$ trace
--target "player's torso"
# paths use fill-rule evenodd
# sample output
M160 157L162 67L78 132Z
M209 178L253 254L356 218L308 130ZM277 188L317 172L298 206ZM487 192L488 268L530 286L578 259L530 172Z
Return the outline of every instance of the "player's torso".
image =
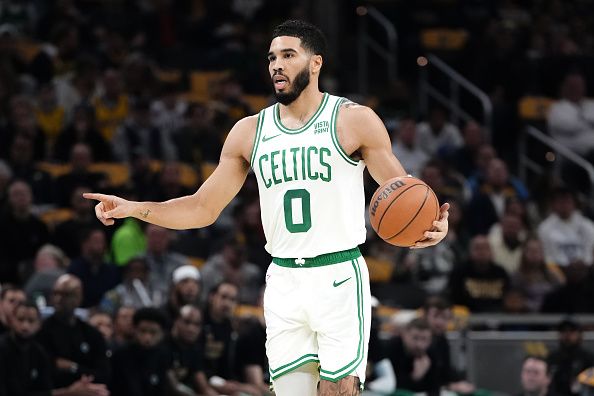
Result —
M352 160L341 148L336 134L336 119L342 98L325 94L318 110L304 126L298 129L285 128L280 119L278 104L260 111L251 163L258 182L262 212L262 220L267 240L266 248L275 257L313 257L321 254L353 248L364 242L365 236L363 176L364 162Z

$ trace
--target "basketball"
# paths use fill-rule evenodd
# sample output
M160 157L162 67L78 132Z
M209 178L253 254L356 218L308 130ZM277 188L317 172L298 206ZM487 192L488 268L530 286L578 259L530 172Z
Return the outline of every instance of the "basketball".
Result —
M375 232L385 241L393 245L401 247L411 247L418 241L425 239L424 232L434 229L433 222L439 219L440 213L440 205L434 192L424 181L414 177L408 176L389 179L376 190L370 202L369 209L370 221Z

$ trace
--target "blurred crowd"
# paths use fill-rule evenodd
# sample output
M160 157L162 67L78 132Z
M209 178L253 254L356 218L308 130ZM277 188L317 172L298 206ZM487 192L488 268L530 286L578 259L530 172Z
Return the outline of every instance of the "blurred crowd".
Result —
M255 178L250 174L243 189L212 227L176 232L128 218L105 228L95 219L92 202L81 198L84 192L114 193L130 199L161 201L194 192L216 164L227 132L236 121L272 102L265 60L271 27L289 17L308 17L313 2L285 1L73 1L5 0L0 5L0 329L5 334L0 349L0 396L14 394L30 380L39 389L54 389L54 395L269 394L260 298L270 257L266 251ZM446 56L491 96L496 110L491 141L480 120L454 124L445 108L433 104L426 115L414 107L415 74L404 68L401 84L360 100L375 107L391 135L394 153L412 175L422 178L450 208L448 238L435 247L419 250L400 249L385 243L370 230L362 251L369 266L373 292L379 306L414 310L424 307L424 315L395 332L378 331L369 351L380 389L385 386L385 360L391 363L400 380L411 374L411 391L448 387L463 394L475 389L450 369L444 323L451 319L450 303L471 313L594 313L594 222L578 178L559 179L548 173L537 179L522 180L516 176L514 135L520 126L514 107L519 95L530 91L559 92L544 124L548 134L589 161L594 161L594 102L587 99L588 71L563 66L552 91L533 76L523 80L515 66L527 60L593 55L594 45L589 13L580 12L587 2L533 1L528 7L511 0L497 7L487 1L465 7L453 27L465 26L471 36L469 50ZM452 1L398 8L411 19L402 25L403 38L419 33L412 21L432 25L431 15ZM200 94L193 82L196 71L223 73ZM352 86L336 67L326 79L348 96ZM30 357L22 366L9 364L25 348ZM366 189L369 199L377 185L367 176ZM402 54L412 53L412 40L403 40ZM431 311L447 318L434 325Z

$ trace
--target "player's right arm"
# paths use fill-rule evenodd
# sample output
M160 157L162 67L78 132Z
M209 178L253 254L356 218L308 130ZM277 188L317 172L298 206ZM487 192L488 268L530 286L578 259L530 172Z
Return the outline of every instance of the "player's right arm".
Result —
M129 201L116 196L94 193L84 193L85 198L99 201L95 208L96 217L105 225L114 225L114 219L132 217L167 228L178 229L198 228L207 226L213 223L222 211L240 190L247 176L249 169L249 161L256 129L257 115L241 119L231 130L223 146L219 164L211 175L194 194L161 202L145 202Z

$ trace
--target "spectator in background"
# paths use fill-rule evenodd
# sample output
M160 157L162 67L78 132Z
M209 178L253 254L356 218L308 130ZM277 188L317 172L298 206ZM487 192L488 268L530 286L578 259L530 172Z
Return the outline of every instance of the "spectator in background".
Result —
M449 283L449 287L452 303L463 305L469 308L471 312L493 312L501 309L504 295L509 286L509 277L504 269L492 261L492 252L487 238L483 235L477 235L470 241L470 255L468 261L460 265L451 272Z
M498 157L496 150L491 144L483 143L477 149L474 159L474 165L471 174L467 178L468 186L473 192L479 189L480 186L484 181L488 172L489 163L494 159Z
M439 381L440 385L450 390L459 394L468 394L474 392L474 385L462 379L460 375L452 365L449 341L446 336L449 324L453 317L450 303L446 300L437 296L433 296L428 298L423 307L423 317L427 322L430 328L432 335L432 340L429 348L431 352L432 360L432 365L434 365L439 377Z
M96 60L90 55L86 54L82 54L76 58L73 72L60 76L54 78L57 98L59 105L65 109L67 121L76 123L76 113L82 108L88 109L91 113L94 121L94 109L86 107L91 103L91 97L95 92L98 79L98 68ZM69 151L69 147L64 153L63 161L66 161ZM94 157L98 159L103 158L94 151ZM64 131L60 136L62 136L68 131ZM92 147L96 147L89 142L87 142Z
M556 102L550 107L547 120L550 135L559 142L580 155L591 159L594 148L594 100L586 99L586 82L583 75L579 73L573 72L564 77L561 87L561 99Z
M37 105L35 113L35 118L39 128L45 136L47 152L45 154L47 158L53 158L54 149L57 138L63 132L66 122L66 116L64 108L59 105L57 101L55 86L53 82L49 82L39 87L37 98Z
M390 340L387 349L387 354L394 369L398 389L405 390L412 392L423 392L431 395L435 395L439 394L441 384L434 357L431 352L430 347L432 340L432 332L426 320L421 318L417 318L410 321L404 328L400 337L396 337Z
M591 267L580 261L574 261L562 269L565 276L566 283L546 294L541 308L543 312L560 313L594 313L594 289L592 286L592 279L590 274Z
M553 374L551 385L551 390L555 393L561 395L579 395L579 385L577 381L577 375L587 368L594 366L594 355L584 349L582 345L582 328L578 323L570 319L566 319L559 323L557 327L559 339L559 348L551 352L548 358L548 363Z
M203 322L203 331L201 339L205 356L205 372L213 388L218 392L224 394L231 394L243 392L252 395L260 395L260 391L252 385L233 380L234 374L234 368L231 362L231 356L234 346L235 332L231 320L236 305L239 292L238 287L231 283L224 281L213 287L209 294ZM220 377L224 381L210 381L214 377Z
M216 285L223 281L229 282L237 285L240 291L238 298L238 303L245 304L256 305L258 301L263 279L263 275L258 266L246 260L246 255L245 246L235 236L224 238L220 251L209 258L204 265L201 271L203 282L203 290L210 290Z
M40 247L48 241L49 233L46 225L36 216L32 212L32 204L33 198L31 188L25 181L15 180L10 185L8 191L8 205L7 210L0 214L0 252L2 252L2 264L0 268L0 283L12 283L20 285L24 281L21 277L21 272L24 264L33 259L35 254Z
M120 281L120 274L118 268L112 264L105 261L106 249L106 237L103 229L95 228L84 230L80 238L81 244L81 255L73 260L68 269L68 273L75 275L82 283L83 287L83 299L80 306L87 308L97 306L105 293L115 287Z
M63 75L73 68L73 61L79 48L80 43L78 27L72 22L61 21L53 25L49 33L50 41L45 44L32 60L29 66L31 73L39 84L48 83L56 76Z
M69 208L72 209L72 217L56 226L53 235L53 242L65 252L68 257L73 258L80 256L80 236L84 230L93 227L95 223L94 209L91 202L83 198L83 194L92 191L86 186L78 186L72 190L69 203Z
M450 205L448 223L449 221L449 229L445 240L454 254L454 262L458 263L466 261L468 254L468 247L471 237L465 220L461 201L453 200L449 201Z
M150 269L150 279L153 285L165 291L170 284L174 270L185 265L190 265L188 258L178 253L171 251L170 246L171 242L174 237L174 231L152 224L148 224L145 228L145 233L147 242L146 257L146 261Z
M527 356L523 362L521 372L521 381L522 391L516 396L553 396L557 394L550 388L552 375L550 366L544 358L536 356Z
M209 396L217 396L218 394L208 383L207 377L204 372L203 364L204 352L198 342L199 337L202 330L202 315L200 311L196 306L190 305L185 305L180 309L176 318L173 324L170 336L166 338L164 346L170 354L172 375L174 379L174 385L188 396L199 394Z
M167 290L154 283L150 275L151 271L145 257L139 256L130 260L122 269L123 278L121 283L111 290L106 293L100 304L102 308L108 312L113 313L117 311L120 306L128 306L137 309L144 307L159 307L165 302Z
M479 149L484 142L485 139L483 127L476 122L471 120L465 123L462 133L463 133L464 144L460 147L453 151L449 159L454 169L465 177L471 176L475 168L475 158L477 157Z
M417 127L413 118L404 118L399 121L398 126L392 137L392 150L396 156L402 163L406 164L407 169L410 174L416 177L420 177L421 171L431 157L423 150L419 146L417 142Z
M88 323L100 332L104 339L108 348L108 357L110 357L111 353L110 349L114 332L113 322L112 318L108 313L98 310L90 314L88 321Z
M525 202L529 197L528 190L520 181L510 175L506 163L499 158L495 158L489 162L485 179L473 192L473 196L471 201L468 206L468 213L469 225L473 234L485 234L489 232L490 227L500 219L504 213L507 200L517 198Z
M169 394L173 388L167 373L172 368L166 352L159 345L163 338L166 327L166 319L157 308L143 308L135 312L133 319L134 331L134 338L132 342L114 351L112 358L112 371L121 375L114 375L113 380L110 385L111 396L159 396Z
M13 176L12 170L8 164L4 161L0 159L0 211L4 209L5 206L8 199L8 188L11 180Z
M106 354L106 344L101 334L95 328L78 318L74 313L82 301L82 284L78 278L69 274L64 274L56 281L53 291L53 301L54 313L44 321L38 339L48 353L54 369L52 383L57 387L66 387L87 376L92 376L97 383L107 384L110 376L109 364Z
M451 200L466 201L468 193L464 185L464 181L461 176L450 171L446 163L436 160L432 160L427 162L421 172L419 178L426 182L432 189L434 191L440 202L448 202Z
M171 140L178 130L183 127L185 122L184 115L187 111L189 104L178 95L179 91L177 84L173 82L162 82L160 88L160 98L151 103L150 110L152 120L152 124L162 131Z
M182 183L181 174L182 171L179 163L175 162L168 162L163 164L163 166L159 173L155 175L155 179L153 182L153 187L149 195L149 199L153 201L162 201L176 198L193 193L193 190L186 186Z
M493 255L493 260L505 269L510 276L517 271L520 265L522 250L522 245L525 239L525 229L521 218L511 213L507 213L502 216L501 221L491 227L488 236L489 241Z
M10 144L9 161L12 171L14 179L20 179L27 182L32 187L34 202L40 204L53 203L54 197L54 188L53 181L50 175L46 172L37 168L33 155L33 142L31 138L23 134L15 135Z
M147 153L150 158L158 160L172 160L176 158L176 154L170 138L163 133L162 131L152 124L150 116L150 103L145 99L142 98L135 101L132 107L132 111L130 117L122 124L118 128L114 136L113 145L115 154L117 159L124 162L128 162L131 157L131 152L136 149L140 149Z
M0 334L7 332L10 326L10 322L15 308L17 305L25 303L26 299L26 294L22 289L6 284L1 288L0 295Z
M527 239L522 246L522 251L518 269L511 274L511 282L512 288L521 291L525 305L528 311L533 312L539 312L546 295L564 283L564 278L562 274L559 270L554 270L545 263L542 243L536 238L532 237Z
M171 286L169 292L169 299L163 308L169 319L175 318L180 308L185 305L195 305L200 306L201 288L201 275L197 268L191 265L185 265L178 268L173 272L172 277Z
M191 164L201 164L205 162L212 163L217 163L219 159L222 147L222 137L214 124L214 110L204 103L192 103L187 108L185 114L185 125L174 133L174 140L180 161Z
M89 376L84 376L66 388L54 388L52 381L52 364L44 348L35 338L41 326L41 317L38 307L32 303L23 303L15 306L10 332L0 339L0 396L33 395L70 396L108 396L109 394L105 385L92 383L93 378Z
M121 306L114 312L114 318L113 322L114 326L113 343L114 348L122 346L132 341L134 333L133 322L133 316L135 312L134 308L127 306Z
M419 147L426 152L428 156L432 158L437 157L446 157L463 145L463 139L458 128L447 120L448 115L445 109L436 105L430 111L428 121L422 122L417 125L417 134Z
M32 98L23 94L12 97L10 101L10 116L8 120L7 130L13 141L16 136L20 135L27 138L30 142L30 146L29 161L39 161L46 158L46 141L45 136L38 126L35 119L35 106ZM20 158L12 158L13 162ZM15 154L11 152L11 157Z
M40 308L44 307L50 302L53 286L58 278L64 274L69 263L69 259L62 250L53 245L45 244L37 252L33 265L35 271L28 279L24 289L28 297L37 303Z
M98 129L103 137L107 142L112 142L118 128L128 116L129 112L129 97L124 91L120 72L113 69L108 69L103 73L102 83L103 93L94 99L93 102Z
M69 172L57 178L55 182L56 194L56 201L59 207L68 207L71 201L72 193L78 186L88 186L92 191L104 190L108 185L109 181L105 173L95 172L89 169L93 162L92 154L89 146L83 143L77 143L72 148L70 155L70 163L71 168Z
M578 209L575 195L572 190L565 188L557 188L551 195L551 213L541 223L538 228L538 235L543 244L546 262L565 267L574 262L580 261L590 266L593 262L594 244L594 222L582 215Z
M91 149L91 157L98 162L107 162L112 160L112 148L106 141L96 128L94 109L86 104L81 104L76 107L71 121L64 131L57 138L54 153L54 158L60 162L67 162L71 155L74 146L78 144L85 144Z

